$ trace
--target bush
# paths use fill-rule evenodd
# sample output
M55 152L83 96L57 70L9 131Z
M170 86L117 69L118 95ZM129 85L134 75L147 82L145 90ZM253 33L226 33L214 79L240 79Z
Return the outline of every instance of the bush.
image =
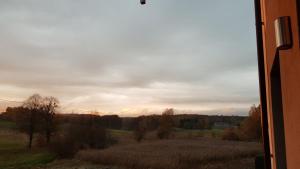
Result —
M160 121L160 125L157 131L157 137L160 139L166 139L170 137L174 124L173 118L174 112L174 110L172 109L166 109L162 114Z
M171 134L171 130L166 128L159 128L157 131L157 137L160 139L168 139L169 138Z
M70 158L74 157L74 156L78 151L79 149L77 145L76 147L75 140L73 140L69 137L65 136L56 136L53 140L49 146L50 151L54 153L60 158Z
M261 118L261 108L262 107L253 105L250 110L249 113L249 117L246 118L241 124L240 131L242 134L242 139L248 141L261 140L262 138Z
M135 129L134 132L134 137L137 142L141 142L144 138L146 134L146 131L143 129L137 128L139 129Z
M70 124L72 125L68 126L62 134L54 139L50 146L50 150L58 155L59 157L64 158L68 158L72 157L81 149L91 148L98 149L102 149L106 147L110 144L114 142L115 142L115 140L108 136L108 135L105 129L99 126L95 125Z
M239 132L232 128L229 129L225 129L222 135L222 139L225 140L237 141L241 139L240 138L238 133Z
M223 134L222 138L226 140L232 140L251 141L257 141L261 140L262 136L261 130L261 108L262 107L253 105L250 110L249 112L249 116L243 121L241 123L240 127L236 129L226 129Z
M137 118L135 123L136 123L134 131L134 137L136 141L141 142L143 140L147 133L147 122L145 117L143 116Z
M75 141L77 146L82 149L83 148L94 148L98 149L105 148L108 144L108 138L106 130L102 127L95 125L85 125L77 124L74 124L70 125L67 133L66 136Z
M107 130L102 127L96 126L92 126L87 133L87 138L86 136L85 142L88 144L89 148L103 149L104 148L109 145L108 140L108 136L106 131Z
M39 134L35 140L35 143L37 147L46 147L47 146L47 142L44 136L44 135Z

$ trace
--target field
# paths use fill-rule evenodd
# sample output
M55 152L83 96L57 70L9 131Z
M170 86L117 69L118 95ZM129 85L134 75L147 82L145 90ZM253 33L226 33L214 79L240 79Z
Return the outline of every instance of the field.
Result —
M146 141L142 143L116 146L103 150L91 150L81 151L77 156L78 159L94 163L110 165L124 166L131 169L187 169L191 168L196 169L200 169L204 168L209 169L239 169L242 165L244 169L250 169L254 168L254 157L261 152L261 146L257 143L234 142L218 140L210 138L202 138L200 139L181 139L157 141Z
M45 150L37 148L33 148L35 149L29 151L26 146L26 136L16 131L14 123L4 121L0 121L0 169L23 169L32 168L33 166L37 166L42 165L46 163L48 163L54 160L55 156Z
M188 130L176 129L171 139L165 140L159 140L155 138L155 132L149 133L141 143L137 143L132 136L132 132L121 130L109 130L111 136L118 140L117 144L103 150L94 150L90 149L80 151L73 159L63 160L56 159L55 155L49 152L45 149L34 146L33 150L28 150L26 146L26 136L17 131L14 124L6 121L0 121L0 169L92 169L182 169L241 169L254 169L254 157L262 152L261 143L251 142L244 142L224 141L219 138L223 130Z

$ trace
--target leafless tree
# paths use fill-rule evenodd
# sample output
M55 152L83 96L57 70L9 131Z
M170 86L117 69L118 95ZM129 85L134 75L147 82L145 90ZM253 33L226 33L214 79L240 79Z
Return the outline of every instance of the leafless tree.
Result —
M42 129L45 134L47 143L49 143L53 132L55 129L54 117L56 113L57 109L59 106L59 102L57 98L53 97L46 97L44 98L43 99L42 105L43 117L44 122L42 125Z
M174 125L173 117L174 113L174 111L171 107L171 109L166 109L162 114L160 120L160 125L157 132L157 135L159 139L164 139L169 138L172 131L172 129Z
M24 102L22 111L19 112L19 118L18 123L21 130L28 134L29 141L28 143L28 147L31 148L32 146L32 142L34 135L35 132L37 132L38 128L39 121L42 113L42 103L43 99L39 94L35 94L31 96Z
M136 119L136 123L134 131L134 137L136 141L141 142L143 140L147 133L147 123L146 119L147 120L145 116L141 116Z
M28 142L28 147L31 148L32 146L32 141L35 133L38 132L44 133L48 144L50 141L51 136L54 130L54 116L59 105L59 101L56 98L52 97L43 97L38 94L34 94L24 101L24 103L21 107L16 110L18 110L17 117L17 124L20 130L26 133L28 136L29 141Z

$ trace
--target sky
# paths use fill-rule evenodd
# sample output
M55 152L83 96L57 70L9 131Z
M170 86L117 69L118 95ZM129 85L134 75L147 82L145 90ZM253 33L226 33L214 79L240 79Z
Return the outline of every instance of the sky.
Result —
M160 112L166 108L174 108L177 112L184 113L239 115L246 115L251 105L259 103L256 51L254 8L252 1L226 0L228 1L214 0L207 1L201 0L148 0L147 5L141 6L137 0L0 0L0 107L12 106L20 103L4 101L22 101L37 92L43 96L53 96L58 98L61 104L60 111L64 113L86 113L92 111L97 111L103 114L118 114L122 116L133 116Z

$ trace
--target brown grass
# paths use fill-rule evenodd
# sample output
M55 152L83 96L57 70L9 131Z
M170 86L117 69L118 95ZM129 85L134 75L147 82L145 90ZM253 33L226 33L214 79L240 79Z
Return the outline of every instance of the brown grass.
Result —
M105 166L96 164L93 164L86 162L74 159L70 160L58 160L48 164L34 168L32 169L121 169L123 168L109 166Z
M103 150L89 150L81 151L77 156L78 159L87 161L98 164L119 166L131 169L220 169L241 169L239 168L250 169L254 168L254 157L261 152L261 145L257 143L224 141L215 139L203 138L190 140L169 140L153 141L124 145L119 145Z

